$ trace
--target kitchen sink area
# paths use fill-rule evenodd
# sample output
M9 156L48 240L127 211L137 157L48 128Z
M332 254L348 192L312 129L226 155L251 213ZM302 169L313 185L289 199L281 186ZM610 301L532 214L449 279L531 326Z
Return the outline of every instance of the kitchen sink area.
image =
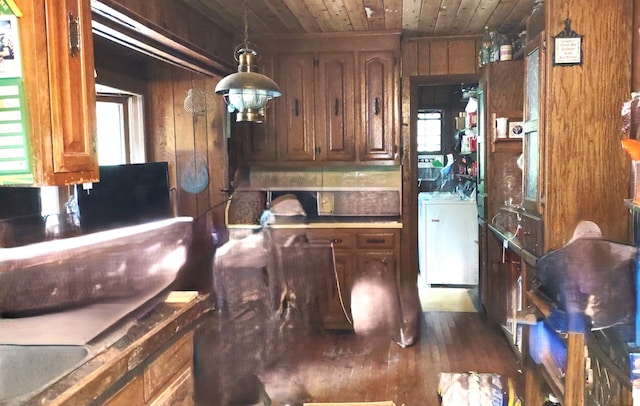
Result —
M19 404L21 400L30 394L54 382L77 367L89 357L89 348L85 346L73 345L28 345L24 346L18 345L0 345L0 404L12 405Z
M170 318L179 318L183 307L165 304L176 277L186 261L188 248L191 242L192 222L191 217L176 217L147 223L88 234L77 237L48 241L0 250L0 406L49 403L38 396L66 379L65 388L77 384L79 378L108 367L110 361L126 353L134 358L123 365L134 366L144 360L139 356L146 325L154 327ZM50 400L58 399L61 389L53 390ZM201 314L208 308L197 299ZM138 345L138 350L127 348L132 344ZM194 320L189 318L184 325Z
M183 294L192 292L172 292L168 297L143 314L138 314L126 323L118 323L85 345L0 345L0 406L31 405L70 406L108 403L106 401L157 359L168 346L171 358L171 346L177 341L183 341L193 336L192 331L213 309L209 294L190 294L186 300ZM171 369L172 363L167 364L161 359L161 370ZM127 404L144 404L131 399Z

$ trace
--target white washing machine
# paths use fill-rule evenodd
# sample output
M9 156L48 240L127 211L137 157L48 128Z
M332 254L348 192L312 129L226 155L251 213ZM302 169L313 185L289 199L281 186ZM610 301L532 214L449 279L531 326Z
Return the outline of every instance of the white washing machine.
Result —
M461 200L457 194L443 193L419 193L418 228L418 244L419 264L421 279L429 285L478 285L479 259L477 209L475 200Z

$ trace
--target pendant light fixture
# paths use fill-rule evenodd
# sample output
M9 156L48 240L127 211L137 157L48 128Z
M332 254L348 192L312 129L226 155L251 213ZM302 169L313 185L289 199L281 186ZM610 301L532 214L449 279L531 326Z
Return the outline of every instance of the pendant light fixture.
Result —
M236 121L261 122L264 117L264 111L268 102L273 98L282 95L278 86L271 78L256 72L257 52L249 47L248 34L247 1L245 0L244 5L244 42L236 47L235 58L238 63L238 71L223 78L216 86L215 93L223 96L230 112L236 112Z

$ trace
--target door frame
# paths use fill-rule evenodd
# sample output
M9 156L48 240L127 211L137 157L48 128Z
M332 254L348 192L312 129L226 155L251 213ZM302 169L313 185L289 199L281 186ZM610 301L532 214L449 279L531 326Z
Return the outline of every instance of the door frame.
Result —
M401 264L402 274L411 278L411 283L417 283L418 271L418 201L417 197L418 189L417 180L418 176L417 165L418 156L417 151L417 128L415 119L418 109L417 103L419 86L428 85L446 85L468 83L479 83L480 74L465 74L461 75L421 76L410 76L409 91L409 123L402 123L409 126L410 135L408 140L405 139L403 165L403 208L402 221L403 225L402 234L402 252Z

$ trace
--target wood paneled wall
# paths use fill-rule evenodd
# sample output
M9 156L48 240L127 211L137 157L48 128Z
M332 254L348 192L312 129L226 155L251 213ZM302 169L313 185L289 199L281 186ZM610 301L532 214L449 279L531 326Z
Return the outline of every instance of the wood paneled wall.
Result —
M96 42L96 68L101 78L117 88L120 83L130 90L143 93L145 100L145 123L147 154L147 161L165 161L169 163L169 179L176 215L194 217L194 239L189 257L178 283L179 287L197 290L209 290L211 286L211 265L214 249L212 242L212 233L222 233L221 238L225 239L224 211L229 185L228 173L227 122L226 107L222 98L213 92L221 76L215 73L206 74L194 72L183 67L147 57L140 56L102 40ZM235 64L233 57L234 42L231 35L221 30L183 3L170 0L159 0L151 2L140 0L100 0L105 4L147 26L160 35L187 46L208 57L216 57L229 62L230 72ZM190 193L181 188L182 178L186 169L200 160L207 165L209 180L205 189L198 193ZM185 110L184 103L190 89L206 92L206 112L194 115Z
M223 99L212 92L220 77L208 77L167 64L157 63L149 66L147 129L149 150L148 155L150 161L168 161L172 194L175 199L177 215L192 216L195 220L196 239L193 258L198 263L193 266L189 280L183 283L202 289L209 287L210 255L212 254L211 233L224 230L224 217L225 203L228 196L224 191L228 188L228 160L226 130L226 109ZM204 160L208 166L209 182L204 190L196 194L185 191L181 186L185 170L199 160ZM194 115L185 110L184 102L189 89L206 91L208 109L203 113Z
M594 3L577 0L559 0L546 3L546 14L544 39L549 49L546 67L546 98L545 159L546 182L544 190L546 200L545 229L545 247L549 249L559 248L570 240L576 224L581 220L590 220L599 224L606 238L622 241L629 239L629 214L622 201L629 196L630 168L629 160L620 144L622 138L620 110L622 102L630 98L631 83L632 28L633 0ZM553 37L564 29L564 22L569 17L571 28L583 36L582 47L582 66L553 66ZM554 229L546 226L553 223Z

